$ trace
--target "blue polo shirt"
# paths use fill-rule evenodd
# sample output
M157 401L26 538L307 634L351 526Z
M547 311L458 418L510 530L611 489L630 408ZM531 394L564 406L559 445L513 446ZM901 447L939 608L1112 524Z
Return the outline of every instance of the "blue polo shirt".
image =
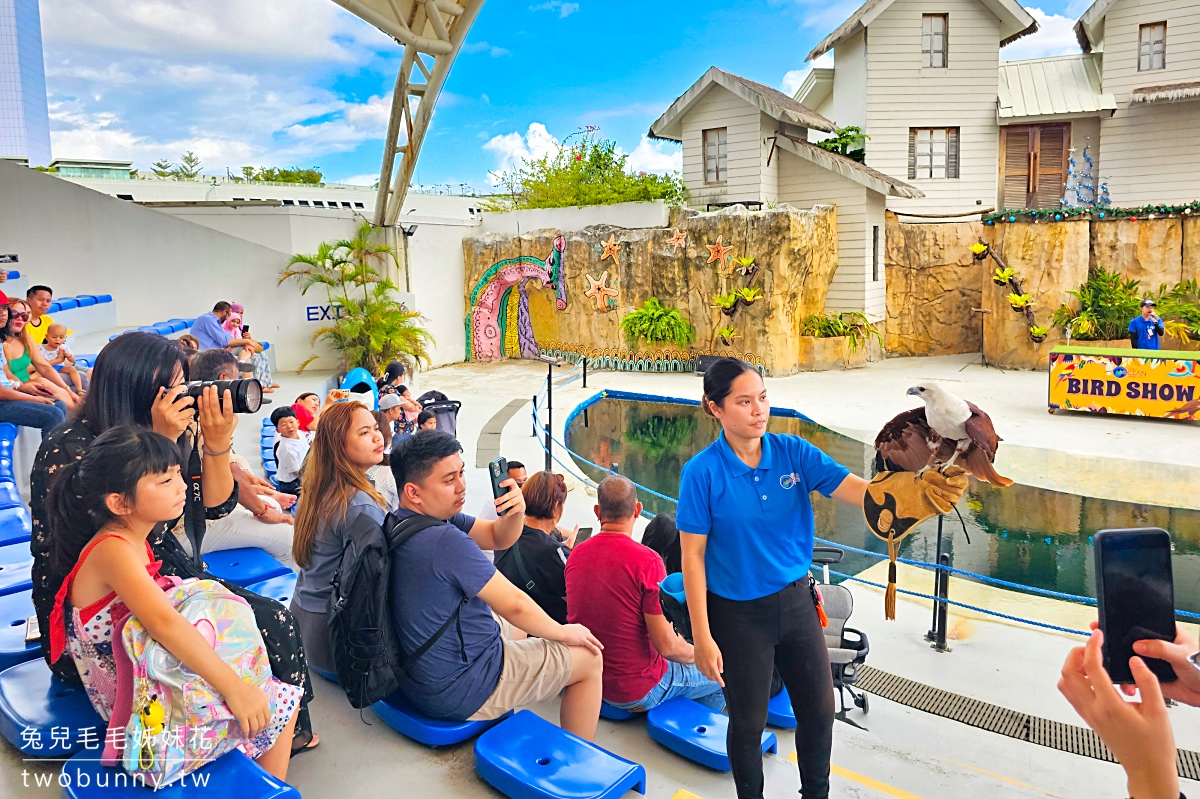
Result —
M1153 319L1148 320L1139 315L1131 320L1128 327L1128 332L1137 334L1137 348L1141 349L1160 350L1161 333L1162 327L1160 322Z
M232 338L232 334L223 328L220 320L211 312L200 316L195 321L190 332L198 341L201 349L224 349Z
M679 531L708 536L705 559L708 590L730 600L749 600L771 595L808 574L812 562L815 522L809 493L815 490L828 497L850 472L800 436L766 433L762 440L762 453L758 468L751 469L733 453L722 432L716 441L690 459L682 471L677 519Z

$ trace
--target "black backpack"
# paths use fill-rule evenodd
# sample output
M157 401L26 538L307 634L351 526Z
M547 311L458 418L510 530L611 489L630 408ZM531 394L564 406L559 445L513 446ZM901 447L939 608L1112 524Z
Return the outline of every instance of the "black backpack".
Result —
M357 525L348 532L340 563L334 578L328 608L329 643L339 682L353 707L361 709L387 697L399 688L399 675L426 652L456 621L469 598L464 597L447 621L426 641L411 654L404 653L394 626L390 597L392 552L411 537L429 527L446 523L428 516L416 515L400 519L389 513L382 528L373 523Z

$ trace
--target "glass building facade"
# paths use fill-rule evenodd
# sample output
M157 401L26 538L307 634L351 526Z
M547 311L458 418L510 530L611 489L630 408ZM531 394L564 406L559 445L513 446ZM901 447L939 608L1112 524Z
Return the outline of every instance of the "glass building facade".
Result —
M38 0L0 0L0 157L26 158L31 165L41 166L51 163L51 149L39 7Z

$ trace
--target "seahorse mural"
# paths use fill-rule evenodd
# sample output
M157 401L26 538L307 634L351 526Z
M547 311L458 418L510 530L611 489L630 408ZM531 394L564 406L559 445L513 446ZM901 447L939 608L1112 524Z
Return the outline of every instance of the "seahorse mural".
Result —
M566 284L562 264L565 239L560 236L555 238L551 254L543 261L531 256L521 256L500 261L487 269L472 289L466 322L467 358L484 361L499 360L506 355L535 358L541 353L530 321L527 287L531 280L538 280L543 287L555 289L557 310L567 309Z

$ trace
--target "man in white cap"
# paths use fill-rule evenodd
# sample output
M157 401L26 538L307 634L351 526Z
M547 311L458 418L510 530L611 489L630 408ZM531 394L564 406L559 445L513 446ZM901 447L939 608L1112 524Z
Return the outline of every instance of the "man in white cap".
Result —
M404 411L401 397L396 394L385 394L379 398L379 410L384 414L388 421L390 430L380 432L384 433L385 441L389 442L388 450L394 449L401 437L396 430L396 422L403 417Z
M1155 302L1150 299L1144 299L1141 303L1141 314L1129 322L1128 330L1133 348L1137 349L1160 350L1160 343L1165 331L1162 321L1155 311Z

